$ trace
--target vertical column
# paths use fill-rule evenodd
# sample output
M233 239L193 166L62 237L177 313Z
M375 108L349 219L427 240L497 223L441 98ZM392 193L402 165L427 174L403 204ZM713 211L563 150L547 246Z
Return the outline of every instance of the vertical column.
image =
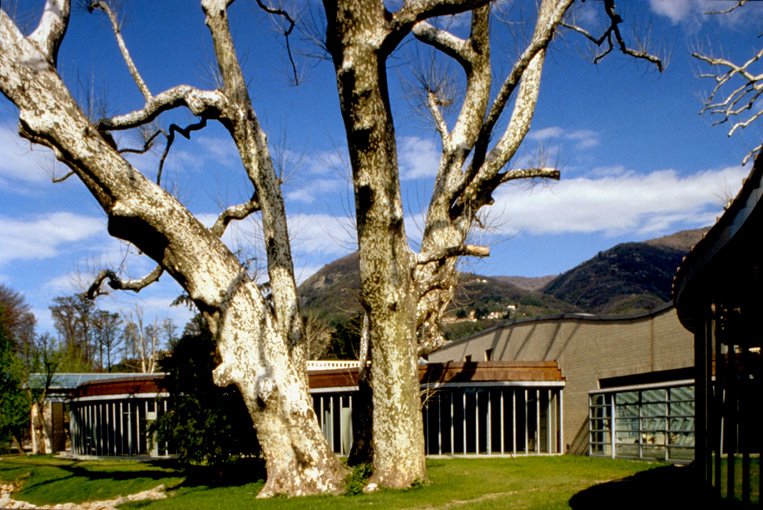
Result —
M616 393L610 393L610 414L611 418L610 437L611 454L611 458L616 458L616 397Z
M513 437L512 444L512 453L516 456L517 444L517 439L516 416L516 389L512 389L512 439Z
M479 405L479 397L480 393L478 389L475 393L475 454L479 455L480 451L480 436Z
M541 425L540 418L540 391L537 387L535 390L536 410L535 444L535 452L540 453L541 434L541 430L540 425Z
M442 395L441 394L437 396L437 433L438 447L437 451L440 456L442 453L442 410L441 399Z
M546 392L547 396L546 409L546 435L547 453L552 453L553 448L552 445L552 406L551 404L552 400L551 389L547 387Z
M528 443L529 439L529 410L528 395L528 391L526 388L524 391L524 414L525 418L524 431L524 452L526 456L529 451L529 447Z
M504 386L500 390L500 453L503 454L505 453L505 408L504 395L506 390Z
M487 403L486 433L486 453L491 455L492 451L492 404L492 393L489 388L486 393L488 398Z
M462 391L462 417L463 425L462 429L463 441L463 453L466 454L467 452L467 430L466 407L466 392L464 388Z
M557 397L558 415L558 443L559 451L556 453L564 453L564 426L563 428L564 421L563 388L559 388L557 391L558 399Z
M454 428L454 413L453 394L453 390L449 391L450 399L450 442L451 444L450 453L453 454L455 453Z

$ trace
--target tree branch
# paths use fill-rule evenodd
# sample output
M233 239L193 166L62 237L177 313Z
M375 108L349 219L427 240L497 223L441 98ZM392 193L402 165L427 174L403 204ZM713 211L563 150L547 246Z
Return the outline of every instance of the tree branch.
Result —
M442 30L427 22L421 22L414 25L412 31L416 38L425 43L430 45L448 55L456 60L463 66L467 66L473 56L470 45L464 40L444 30Z
M490 256L490 248L486 246L471 245L467 244L463 244L458 246L453 246L445 248L438 252L434 253L419 253L417 257L416 263L422 265L449 258L465 256L481 257L482 258Z
M109 2L98 0L92 0L88 7L88 11L91 12L96 9L100 10L106 14L110 22L121 53L131 75L137 86L146 100L150 101L152 97L150 91L141 76L128 50L121 33L120 24L115 14L108 3Z
M272 7L267 5L261 0L256 0L259 7L267 13L283 17L287 23L287 27L283 32L288 56L292 69L294 81L294 85L299 85L300 81L296 65L290 45L290 36L295 26L295 21L289 13L284 9Z
M260 206L255 194L248 202L231 206L224 210L217 219L215 223L210 229L213 234L219 237L222 237L229 223L234 220L243 220L251 214L260 210Z
M629 47L625 42L622 36L619 26L624 20L617 12L614 0L604 0L604 5L605 11L611 23L600 37L595 37L588 31L579 26L562 22L561 25L582 35L600 48L605 41L607 44L606 48L594 58L594 63L598 64L607 55L614 49L615 43L622 53L636 58L645 60L655 65L660 73L664 71L664 65L661 59L643 50L637 50Z
M724 58L719 58L701 54L697 52L692 53L693 57L715 68L716 72L700 74L702 78L711 79L715 84L704 103L700 113L708 113L716 117L715 125L734 121L733 125L728 132L728 136L732 136L737 130L746 128L754 122L763 117L763 109L753 113L753 107L763 94L763 73L755 74L750 69L763 58L763 48L742 64L737 64ZM761 151L761 144L747 153L743 160L743 165ZM727 87L735 80L740 84L729 91ZM748 112L752 112L745 120L743 117Z
M194 115L212 118L216 118L225 107L225 97L218 91L203 90L187 85L179 85L152 97L143 108L129 113L100 120L98 124L99 130L124 130L134 128L152 121L162 113L180 107L187 107Z
M737 4L723 10L713 11L706 11L705 14L710 15L715 15L728 14L745 5L749 0L737 0Z
M156 266L149 274L140 279L134 280L123 280L112 270L102 270L96 277L94 281L88 289L86 294L89 299L94 299L99 296L108 293L101 290L101 286L104 281L108 279L108 285L115 290L129 290L138 292L149 285L159 280L164 271L161 266Z
M169 132L167 135L167 143L160 159L159 167L157 172L156 183L160 185L164 164L174 141L176 132L180 133L185 139L190 139L191 132L203 129L206 125L207 121L205 117L202 117L198 123L192 124L184 128L173 123L169 128Z
M162 134L162 130L158 130L144 140L144 147L136 149L134 148L129 148L119 149L118 152L122 154L128 153L135 154L144 154L152 148L157 137Z
M28 37L46 56L48 61L55 67L57 63L57 57L59 48L67 29L70 12L70 0L47 0L45 6L40 22L37 27Z
M74 171L68 171L66 174L61 177L54 177L51 179L52 183L57 184L63 182L72 176L75 175Z
M560 172L558 169L545 167L540 168L520 169L510 170L498 175L499 185L513 180L538 178L558 180L560 179Z

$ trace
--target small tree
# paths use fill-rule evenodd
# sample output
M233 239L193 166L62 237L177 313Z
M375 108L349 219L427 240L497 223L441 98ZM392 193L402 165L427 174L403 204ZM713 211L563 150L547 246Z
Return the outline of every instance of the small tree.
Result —
M15 440L19 452L23 452L23 439L29 424L30 401L27 393L24 389L22 380L23 368L19 358L15 354L12 342L7 330L3 325L4 311L0 304L0 434L4 440L9 439Z
M170 352L159 361L160 370L167 373L166 383L170 396L169 411L155 422L158 440L173 445L181 462L187 465L196 464L222 465L244 456L253 456L260 452L256 436L251 436L252 422L238 390L233 386L222 388L214 384L211 373L220 361L215 342L204 320L197 316L187 327L183 336L172 343Z

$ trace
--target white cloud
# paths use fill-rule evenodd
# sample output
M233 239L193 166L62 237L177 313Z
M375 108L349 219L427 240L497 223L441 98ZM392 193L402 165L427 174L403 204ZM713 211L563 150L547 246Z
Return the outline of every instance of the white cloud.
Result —
M36 219L25 221L0 216L0 232L3 232L3 241L0 245L0 263L6 263L13 260L21 260L49 258L58 255L63 246L80 242L105 230L102 219L65 212L56 212Z
M48 180L52 170L57 164L53 155L49 149L29 143L18 136L9 125L0 123L0 173L0 181L9 179L13 181L21 181L28 184L42 183Z
M546 144L551 141L566 141L571 143L577 149L581 150L591 148L597 146L600 142L598 133L594 131L585 129L575 130L569 130L558 127L549 127L532 131L527 135L527 139Z
M317 178L310 181L298 188L294 189L290 189L284 194L287 200L305 203L313 203L316 199L323 198L321 195L325 193L335 193L341 189L345 183L339 180Z
M434 177L436 175L441 155L440 151L431 139L412 136L413 137L403 137L398 140L398 153L401 179L406 180L410 180Z
M334 216L323 214L297 214L289 217L289 230L293 241L292 245L295 252L317 255L342 255L356 249L357 243L355 230L352 219L342 216Z
M548 186L538 186L530 190L517 186L500 188L496 195L493 217L499 216L497 228L503 235L523 232L535 235L569 233L603 233L609 235L629 233L644 234L666 233L674 229L696 227L712 224L726 200L738 190L745 172L742 168L734 167L713 171L705 171L683 177L671 169L642 174L633 172L597 177L583 177L564 180Z
M228 165L241 161L235 145L229 137L220 137L203 135L194 139L197 145L201 146L202 152L206 160L213 160L224 165Z
M690 0L649 0L650 7L656 14L668 17L673 23L678 23L685 20L690 14L694 13L699 6L699 2Z
M726 27L751 27L755 31L763 19L763 9L755 2L749 2L745 5L723 14L712 14L726 11L738 5L738 0L649 0L650 9L656 14L667 17L674 24L680 24L696 28L709 21L714 22Z

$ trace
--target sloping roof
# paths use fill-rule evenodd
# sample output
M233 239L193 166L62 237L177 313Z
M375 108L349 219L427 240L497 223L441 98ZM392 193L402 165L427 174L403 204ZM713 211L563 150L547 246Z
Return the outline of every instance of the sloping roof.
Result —
M687 255L679 267L673 283L673 297L679 319L686 328L692 331L701 326L702 308L712 301L723 301L727 303L740 303L755 298L763 286L763 276L761 272L763 253L759 237L763 230L763 190L761 186L763 175L763 154L757 157L755 164L736 197L730 202L725 211L715 224Z

